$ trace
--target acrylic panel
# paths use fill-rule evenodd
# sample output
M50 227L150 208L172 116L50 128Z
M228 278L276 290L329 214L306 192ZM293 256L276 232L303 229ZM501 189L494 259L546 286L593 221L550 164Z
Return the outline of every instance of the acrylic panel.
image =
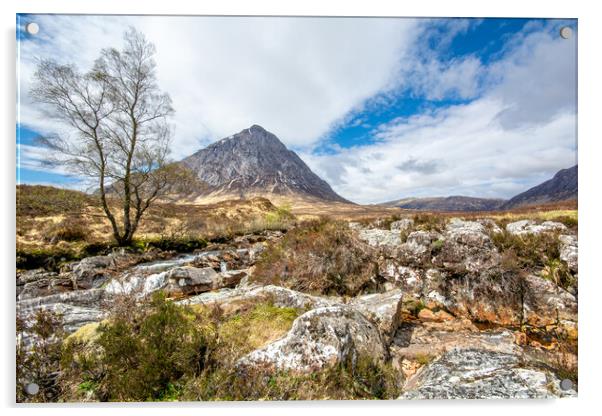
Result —
M21 402L191 401L289 400L563 398L577 395L578 218L577 213L577 19L152 16L17 14L16 401Z

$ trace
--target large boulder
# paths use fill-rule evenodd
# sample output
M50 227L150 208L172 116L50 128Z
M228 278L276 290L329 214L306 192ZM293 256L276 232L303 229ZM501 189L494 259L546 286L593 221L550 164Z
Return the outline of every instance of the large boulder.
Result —
M558 222L548 221L538 224L532 220L521 220L519 221L513 222L506 225L506 231L511 234L517 235L532 234L537 234L545 232L553 232L557 231L562 232L567 230L567 227L563 224Z
M364 241L369 245L373 247L378 247L393 248L399 246L401 243L401 237L400 232L396 230L370 229L360 229L358 233L359 238Z
M353 299L349 304L376 323L386 343L389 343L402 321L402 292L399 288L383 293L378 293L359 296Z
M75 289L86 289L99 288L110 279L109 269L115 265L115 256L92 256L83 259L72 267L72 277Z
M569 396L576 396L576 392L572 390L564 391L560 389L560 380L548 370L525 366L520 355L476 349L454 349L427 365L414 376L407 381L400 399L490 399L549 398Z
M332 306L312 310L302 315L295 320L291 329L285 337L247 355L238 361L238 367L243 370L247 368L259 368L279 370L289 370L297 372L311 372L343 363L349 363L353 365L359 357L369 358L376 362L384 362L387 355L387 350L377 327L359 312L355 309L347 306Z
M531 325L539 327L549 325L555 325L559 323L566 326L577 322L577 315L578 307L577 298L572 294L548 280L536 275L528 275L525 279L527 287L527 296L525 296L523 315L525 322Z
M421 266L425 263L430 261L433 243L441 239L442 235L436 232L430 231L414 231L409 234L406 240L399 248L397 258L403 263L407 265Z
M216 284L218 277L218 273L211 267L202 268L188 267L177 267L170 270L167 274L168 283L165 290L169 297L178 297L207 292L217 288Z
M470 272L477 272L491 268L499 263L500 259L499 253L490 238L486 232L486 228L481 223L472 221L465 221L455 218L448 223L445 234L445 238L438 249L432 263L444 268L461 269Z
M405 232L411 230L414 225L414 220L410 218L403 218L403 219L396 221L392 222L390 225L390 231Z

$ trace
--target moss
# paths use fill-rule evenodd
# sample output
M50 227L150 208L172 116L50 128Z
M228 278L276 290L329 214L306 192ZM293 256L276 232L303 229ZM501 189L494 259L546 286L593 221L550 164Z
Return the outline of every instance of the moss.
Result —
M85 343L85 344L93 342L97 340L100 335L98 329L101 323L97 322L93 322L85 325L81 327L71 334L64 340L64 344L71 342Z
M435 357L429 354L417 354L415 358L416 362L423 366L428 364L433 361L434 358Z

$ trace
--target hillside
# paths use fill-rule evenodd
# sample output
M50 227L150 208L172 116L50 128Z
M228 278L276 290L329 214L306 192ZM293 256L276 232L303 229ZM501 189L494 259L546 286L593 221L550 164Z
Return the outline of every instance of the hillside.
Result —
M578 166L576 165L570 168L561 170L555 174L553 178L527 190L515 196L502 205L501 209L510 209L528 205L533 205L551 202L557 202L571 200L576 200L578 196Z

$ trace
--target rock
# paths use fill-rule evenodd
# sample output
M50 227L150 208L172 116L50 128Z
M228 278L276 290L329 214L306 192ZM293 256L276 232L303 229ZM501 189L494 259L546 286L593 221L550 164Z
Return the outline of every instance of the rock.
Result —
M563 224L558 222L546 221L538 225L535 221L531 220L522 220L507 224L506 231L510 233L515 235L534 234L538 234L543 232L566 231L567 227Z
M482 225L491 233L495 234L502 233L503 231L497 224L494 220L487 218L483 219L477 219L476 221Z
M430 322L437 321L437 319L432 311L426 308L420 310L418 314L418 318L422 321Z
M348 304L357 309L367 317L374 321L377 325L387 345L395 333L402 320L401 312L402 308L402 291L399 289L395 289L388 292L364 295L355 298Z
M484 226L477 222L469 221L465 221L455 218L448 223L445 234L445 239L441 245L440 250L433 259L433 263L441 267L449 268L457 270L462 269L471 272L477 272L491 268L499 263L500 259L499 253L488 235Z
M41 279L46 279L51 278L57 276L57 272L50 272L42 268L28 270L21 272L17 272L16 277L16 282L17 286L21 286L27 283L34 282Z
M87 289L98 288L111 278L106 269L115 265L115 258L112 256L92 256L83 259L72 267L74 286L77 289Z
M156 273L146 276L137 273L134 275L127 275L121 279L113 279L105 286L105 291L110 294L116 294L125 295L130 294L135 295L141 298L162 288L167 284L167 276L168 272L164 272Z
M310 309L335 305L342 304L341 298L331 298L314 296L299 292L287 288L271 285L265 286L257 286L253 287L247 286L235 289L223 289L205 293L188 298L178 302L178 303L191 305L195 304L211 306L216 305L220 307L226 314L234 313L246 307L249 303L270 302L279 307L287 307L301 309Z
M528 295L525 300L523 313L525 322L538 327L549 325L555 325L558 321L573 322L577 322L577 312L578 306L576 297L567 291L559 287L553 283L536 275L527 275L525 278L528 290Z
M425 323L404 323L398 330L391 345L391 355L395 357L414 358L421 356L429 356L436 357L454 348L467 349L475 348L482 350L510 353L517 353L521 350L515 343L513 332L507 330L487 331L479 331L470 321L456 320L452 321Z
M42 310L50 311L61 315L65 332L71 332L88 323L100 321L106 315L102 308L102 304L105 299L105 291L100 289L74 291L48 296L29 299L17 302L17 315L25 319L33 319L37 311Z
M400 399L454 399L547 398L570 396L577 396L574 390L562 391L559 386L560 380L550 372L544 369L525 367L519 355L475 349L454 349L424 367L415 375L407 381Z
M214 288L233 288L239 284L243 278L248 276L247 270L230 270L232 271L227 271L219 273L218 278L214 282Z
M398 257L406 264L418 266L422 266L426 262L430 260L431 251L431 247L434 242L442 238L441 234L435 232L425 231L414 231L408 235L405 243L401 244Z
M356 310L347 306L332 306L312 310L302 315L295 320L291 329L285 337L251 353L242 358L237 365L240 369L260 367L269 369L290 370L298 372L311 372L343 363L354 363L358 357L367 357L377 362L382 362L386 359L387 351L377 327Z
M570 235L560 235L559 239L561 243L560 254L560 259L566 262L569 269L573 272L578 273L578 240L576 236Z
M392 231L403 232L407 232L413 227L414 223L413 219L409 218L403 218L403 219L396 221L392 222L390 225L390 230Z
M392 231L379 229L361 229L358 234L360 239L364 241L369 245L375 247L388 247L390 248L399 246L401 243L401 239L400 232L396 231Z
M176 267L168 271L167 275L168 283L165 290L169 297L173 297L184 296L201 293L217 289L216 285L219 275L213 268Z
M73 283L71 279L63 277L57 277L53 278L44 278L26 283L22 288L18 295L18 300L28 299L56 294L73 290Z

